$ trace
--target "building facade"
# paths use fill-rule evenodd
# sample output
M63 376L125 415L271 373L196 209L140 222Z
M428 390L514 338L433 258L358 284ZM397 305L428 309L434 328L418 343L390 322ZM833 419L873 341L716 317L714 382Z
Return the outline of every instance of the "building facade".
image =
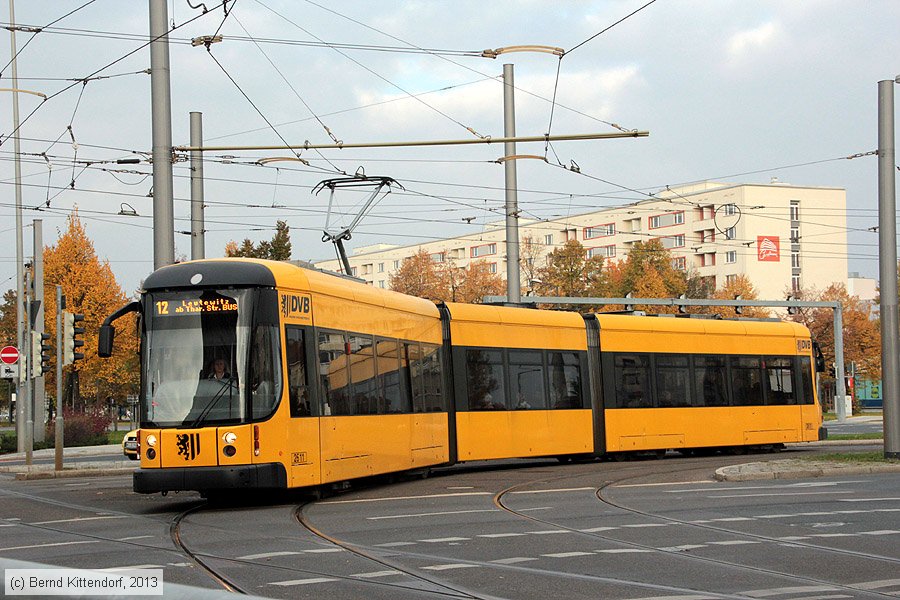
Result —
M666 190L645 201L542 222L520 220L520 261L541 266L549 253L573 239L584 245L587 256L600 256L609 261L623 260L636 242L657 239L671 252L673 267L706 277L717 289L737 275L746 275L756 288L760 299L783 299L789 293L803 289L822 289L835 282L847 284L846 194L844 189L794 186L775 182L768 184L737 184L706 182ZM502 278L506 279L505 224L499 221L474 234L407 246L377 245L357 248L349 258L354 275L377 287L389 288L389 276L400 268L403 259L425 249L435 262L451 262L461 268L473 261L484 261ZM318 268L341 271L338 260L316 262ZM524 275L520 284L524 293L529 290L532 282Z

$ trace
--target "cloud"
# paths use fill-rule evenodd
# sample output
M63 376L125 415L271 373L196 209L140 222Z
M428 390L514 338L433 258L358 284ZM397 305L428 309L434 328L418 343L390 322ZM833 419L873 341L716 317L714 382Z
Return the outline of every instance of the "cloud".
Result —
M778 42L781 35L781 28L778 23L770 21L755 28L737 32L728 39L726 44L728 56L732 64L745 62L755 55L771 51Z

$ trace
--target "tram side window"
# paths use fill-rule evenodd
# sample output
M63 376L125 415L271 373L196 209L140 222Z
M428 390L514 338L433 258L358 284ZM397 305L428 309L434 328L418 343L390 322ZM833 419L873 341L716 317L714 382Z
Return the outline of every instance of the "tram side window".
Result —
M614 357L614 362L616 389L616 407L621 408L637 408L652 407L652 401L650 392L649 361L649 354L634 354L616 353Z
M352 414L363 415L379 414L379 400L376 387L375 358L373 337L364 335L352 334L348 337L350 353L350 376L353 391L352 402Z
M797 404L797 398L794 390L792 361L792 357L766 357L763 362L765 374L764 382L766 386L766 402L770 405L784 405Z
M734 405L741 406L762 405L764 403L760 369L760 358L753 356L730 356L733 399Z
M801 381L800 396L802 404L814 404L815 400L813 385L812 364L809 356L800 356L800 379Z
M512 401L511 408L519 410L536 409L546 409L546 397L544 389L544 378L543 359L541 351L516 350L509 350L509 369L510 395Z
M349 356L346 351L345 339L343 333L319 332L318 337L318 352L319 370L323 402L322 415L345 415L352 414L350 405L351 391L349 367Z
M416 398L414 404L414 412L439 412L444 410L442 389L443 385L443 377L440 356L440 347L435 345L422 344L422 360L421 373L423 394Z
M561 352L549 351L547 357L549 384L550 407L554 409L572 409L583 408L583 391L581 372L581 364L578 353L572 352Z
M504 370L501 350L466 349L466 369L468 404L470 410L506 410L506 391L504 381Z
M285 330L286 348L286 358L288 374L288 393L290 404L290 411L291 417L311 416L311 412L308 381L306 369L304 342L304 330L295 326L286 326Z
M411 394L413 412L421 412L422 400L424 394L424 382L422 358L422 349L419 343L404 343L409 367L409 375Z
M688 356L684 355L658 354L656 358L656 373L657 403L659 407L679 407L690 406L690 373Z
M401 385L401 375L405 376L405 372L401 371L400 364L400 344L395 340L376 339L376 343L378 395L380 399L380 412L389 414L410 412L410 397L408 393L408 384L405 386Z
M694 356L694 376L695 404L701 406L728 406L728 399L725 375L727 370L724 356Z
M279 341L280 335L277 327L272 325L258 325L254 328L250 359L250 378L252 413L254 419L265 418L274 412L281 395L281 367Z

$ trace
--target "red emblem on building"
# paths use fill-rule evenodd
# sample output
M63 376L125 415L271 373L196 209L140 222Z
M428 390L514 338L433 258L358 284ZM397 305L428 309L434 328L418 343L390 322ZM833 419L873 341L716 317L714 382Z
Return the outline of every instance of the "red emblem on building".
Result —
M757 243L758 261L765 262L780 262L780 238L777 236L758 236Z

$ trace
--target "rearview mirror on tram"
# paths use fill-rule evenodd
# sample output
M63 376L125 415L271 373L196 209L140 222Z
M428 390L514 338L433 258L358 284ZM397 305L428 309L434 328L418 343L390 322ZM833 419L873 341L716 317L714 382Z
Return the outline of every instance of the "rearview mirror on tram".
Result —
M134 301L116 311L104 320L100 328L98 338L98 356L102 358L107 358L111 357L113 350L115 333L115 329L112 323L116 320L125 315L134 312L140 313L142 308L140 302Z

